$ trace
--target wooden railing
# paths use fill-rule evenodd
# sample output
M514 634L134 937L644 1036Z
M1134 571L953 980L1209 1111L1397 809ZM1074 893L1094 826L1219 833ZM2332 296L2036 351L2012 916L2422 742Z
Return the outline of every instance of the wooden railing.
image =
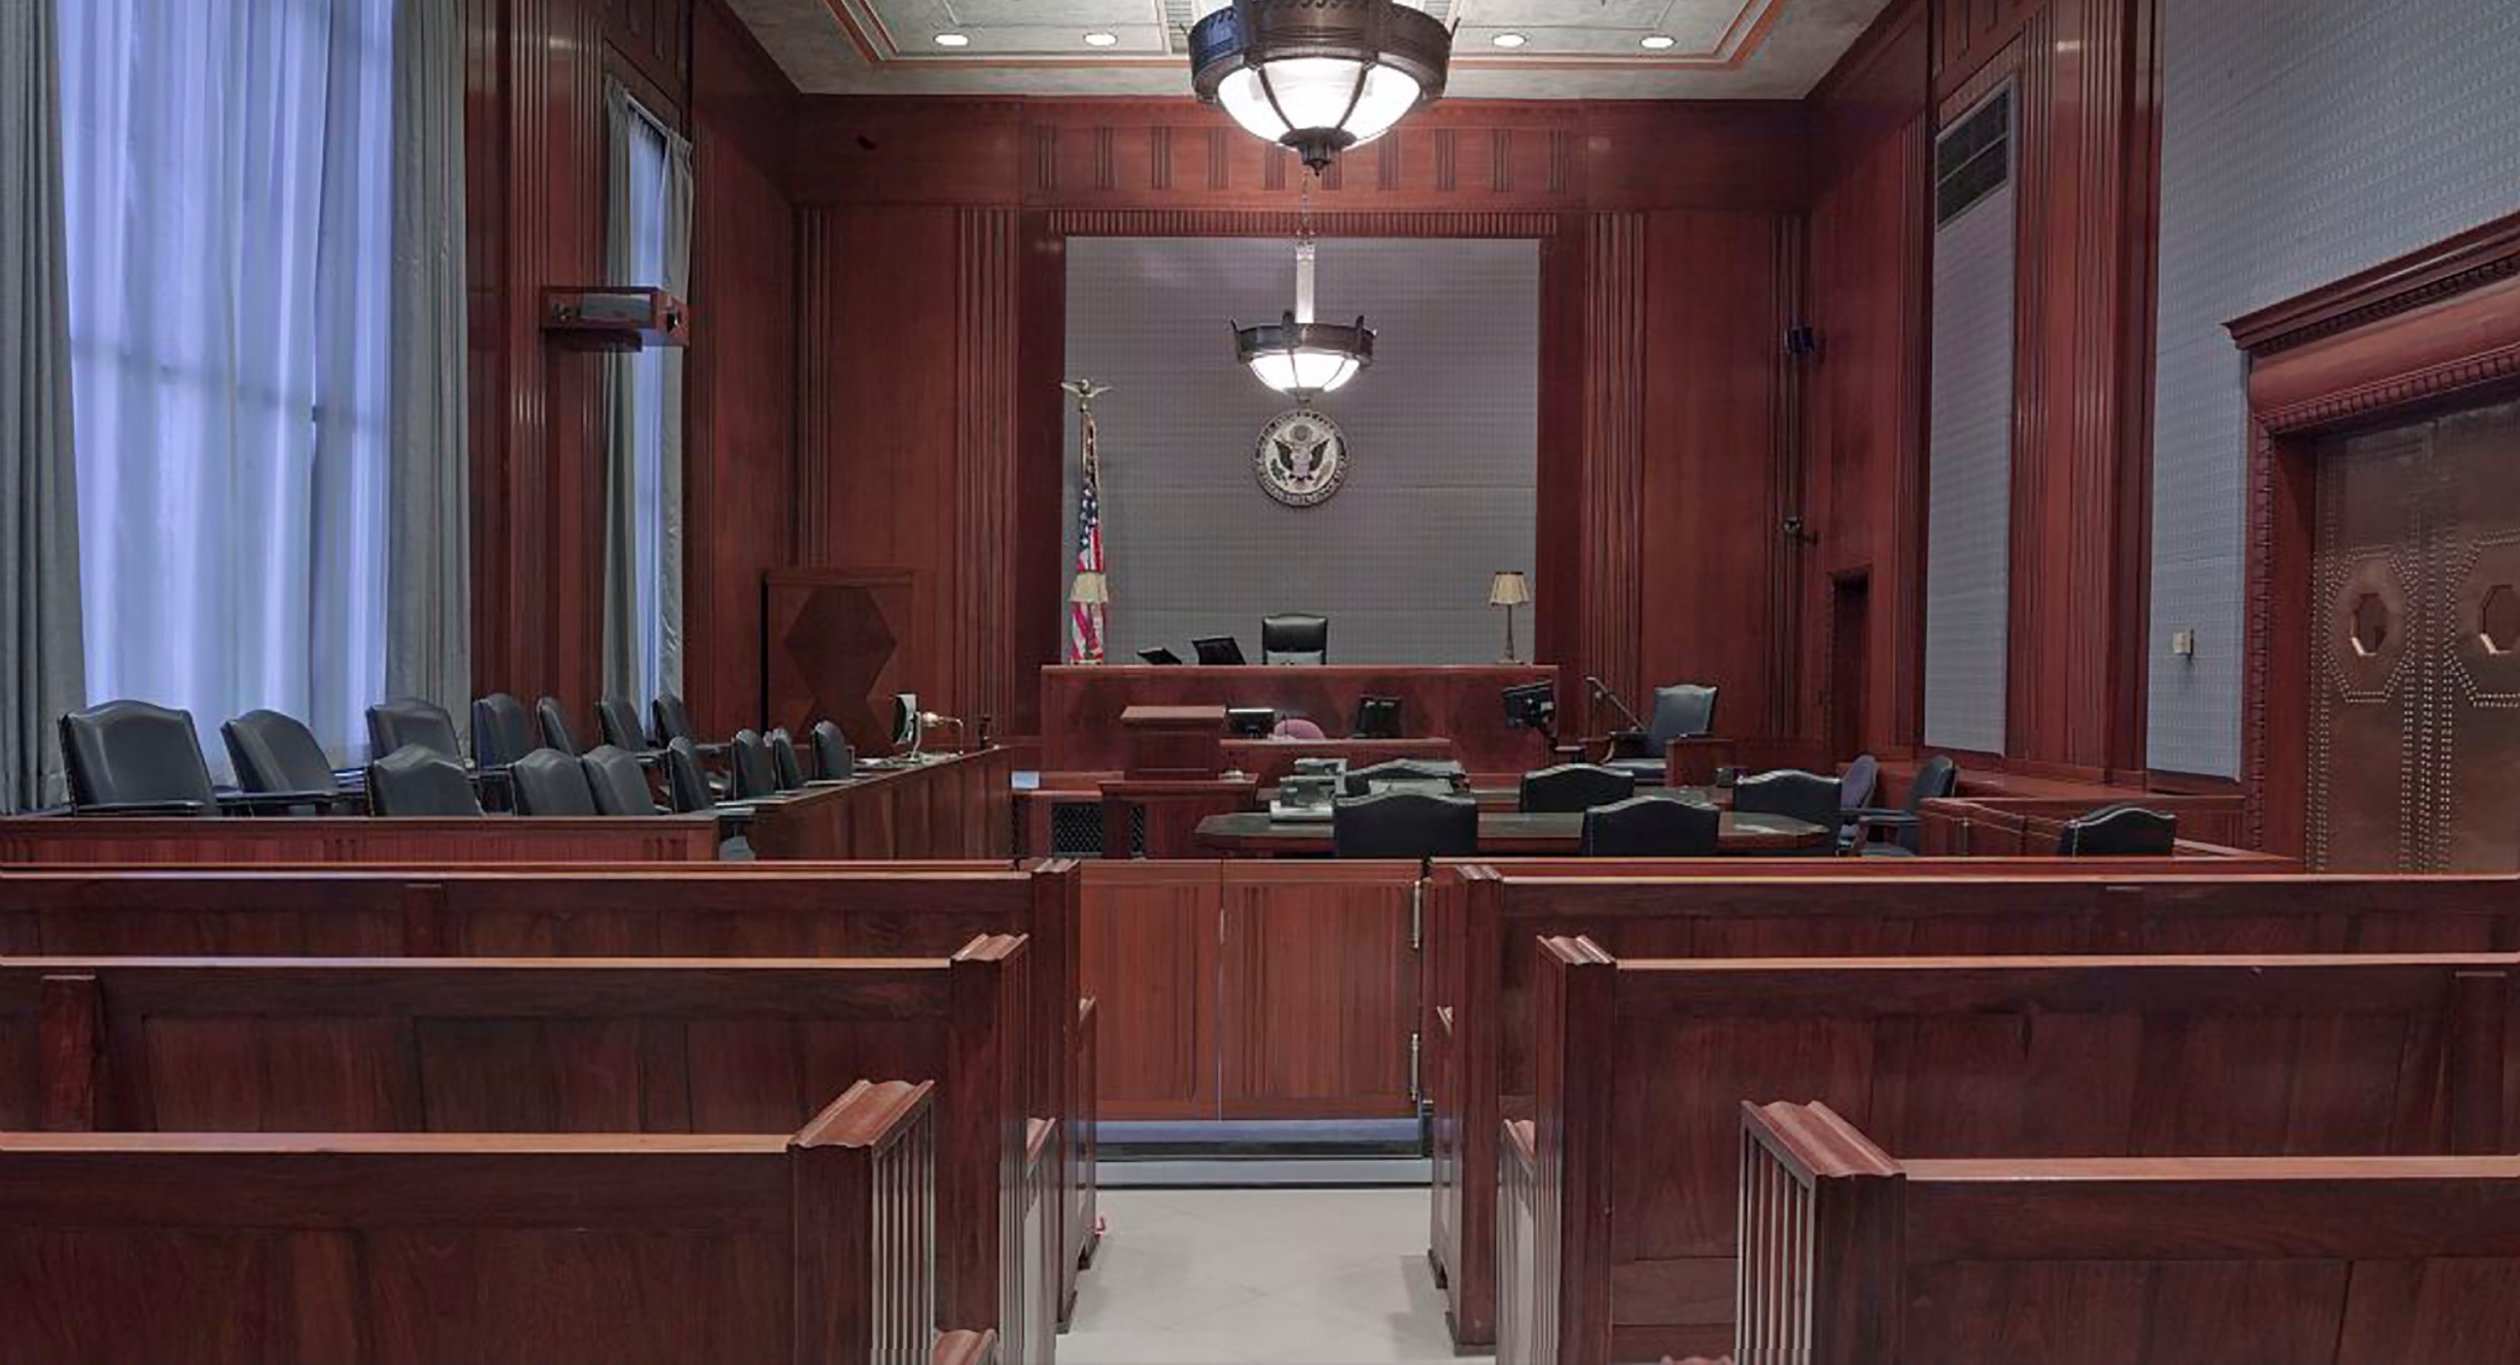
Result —
M937 1341L936 1135L931 1083L860 1082L821 1113L791 1144L803 1163L828 1162L831 1176L819 1208L800 1208L798 1216L821 1218L832 1234L821 1242L839 1256L862 1258L862 1264L832 1268L837 1284L865 1283L871 1288L862 1306L842 1299L828 1306L842 1318L836 1330L846 1349L875 1365L927 1365Z
M1499 1289L1497 1319L1497 1365L1527 1365L1554 1357L1554 1275L1541 1273L1541 1263L1553 1246L1541 1233L1542 1199L1532 1123L1524 1119L1503 1124L1499 1197Z
M1864 1324L1843 1321L1846 1244L1834 1241L1829 1256L1822 1255L1823 1230L1833 1239L1868 1231L1867 1206L1896 1196L1897 1167L1878 1147L1824 1106L1744 1104L1738 1231L1738 1270L1734 1359L1741 1365L1813 1365L1823 1332L1865 1334Z

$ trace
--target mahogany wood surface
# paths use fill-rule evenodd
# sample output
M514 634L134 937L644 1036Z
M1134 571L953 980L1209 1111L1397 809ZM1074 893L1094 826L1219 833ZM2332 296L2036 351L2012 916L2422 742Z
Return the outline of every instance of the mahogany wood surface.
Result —
M1323 856L1335 851L1330 821L1275 820L1265 810L1208 816L1197 825L1197 840L1203 850L1261 857ZM1583 812L1480 811L1479 841L1483 855L1508 857L1516 855L1564 856L1576 853L1581 845ZM1834 843L1836 831L1786 816L1736 814L1728 810L1723 812L1718 843L1722 852L1748 854L1817 850Z
M1418 869L1406 862L1250 863L1211 859L1082 864L1081 982L1102 1021L1097 1044L1101 1115L1121 1119L1401 1117L1409 1114L1408 1039L1420 1009L1410 910Z
M2520 1356L2520 1320L2509 1309L2520 1284L2520 1157L2227 1157L2130 1159L1894 1159L1825 1104L1744 1105L1742 1264L1748 1305L1736 1353L1744 1360L1794 1359L1821 1365L1994 1365L2033 1357L2066 1365L2158 1359L2277 1360L2313 1365L2385 1360L2504 1359Z
M269 818L19 817L0 819L0 864L177 864L352 863L449 864L543 862L628 863L711 862L718 860L718 825L710 816L696 815L608 818L483 816L466 818L278 817Z
M997 747L952 755L931 763L871 772L849 783L814 786L759 807L749 835L756 852L765 859L1004 859L1013 857L1015 840L1013 782L1016 758L1012 749Z
M1983 1157L2473 1154L2507 1149L2511 955L1661 960L1615 959L1586 939L1541 940L1534 1103L1535 1207L1515 1216L1503 1235L1530 1238L1543 1305L1527 1321L1555 1326L1554 1352L1500 1339L1500 1361L1551 1359L1571 1365L1725 1349L1733 1343L1740 1104L1787 1093L1827 1103L1898 1151Z
M937 1252L944 1320L997 1330L1019 1342L1025 1322L1056 1311L1055 1272L1038 1300L1007 1291L1025 1282L1017 1194L1028 1184L1021 1020L1025 940L1004 936L977 938L947 959L642 959L0 958L0 1035L29 1042L0 1053L0 1128L27 1128L39 1093L56 1091L63 1072L93 1070L91 1111L56 1116L65 1128L146 1132L765 1133L790 1129L867 1072L934 1076L938 1087ZM83 1031L39 1003L60 980L93 980L102 1024Z
M2243 876L2183 873L2166 860L2100 869L2068 859L1920 859L1714 864L1438 863L1426 895L1424 1031L1434 1165L1430 1221L1431 1257L1447 1288L1457 1341L1478 1345L1493 1340L1497 1123L1527 1114L1533 1079L1532 940L1582 934L1627 957L1889 957L1943 954L2520 952L2520 879L2505 877L2311 877L2280 871ZM1981 864L2001 872L1969 876Z
M1539 733L1506 726L1501 697L1504 687L1558 679L1554 665L1334 666L1052 666L1040 670L1045 772L1124 770L1128 765L1126 737L1119 720L1124 709L1138 705L1199 705L1267 707L1312 719L1335 737L1350 729L1360 697L1371 694L1401 697L1401 731L1404 737L1449 739L1457 759L1473 771L1518 773L1547 765L1551 758Z
M2065 823L2107 805L2127 801L2177 818L2179 841L2205 857L2207 849L2234 849L2247 842L2244 802L2237 792L2207 795L2113 792L2104 796L2071 798L1955 798L1926 801L1919 810L1921 852L1937 856L2048 856L2056 853Z
M931 1084L857 1082L792 1136L0 1134L0 1278L11 1285L13 1311L0 1317L0 1354L12 1359L219 1362L276 1360L660 1362L701 1360L781 1365L844 1361L925 1362L937 1333L933 1251L936 1126Z

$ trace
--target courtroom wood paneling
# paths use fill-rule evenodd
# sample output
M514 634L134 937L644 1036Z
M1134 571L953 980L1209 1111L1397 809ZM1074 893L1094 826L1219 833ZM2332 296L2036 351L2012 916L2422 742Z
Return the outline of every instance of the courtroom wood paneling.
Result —
M432 864L584 862L593 863L714 863L718 857L718 824L709 816L661 816L648 818L540 817L375 818L320 816L259 818L29 817L0 820L0 863L191 865L226 863L283 864L336 863Z
M1230 1023L1222 1042L1221 1111L1228 1118L1408 1117L1414 1114L1408 1039L1417 1022L1418 975L1410 912L1419 868L1413 864L1339 861L1315 864L1224 863L1219 1014Z
M1083 992L1095 999L1099 1030L1096 1064L1100 1113L1112 1119L1213 1118L1217 1108L1217 923L1220 870L1216 862L1129 862L1085 863L1083 904L1079 918L1080 978Z
M1546 744L1536 731L1511 729L1505 724L1500 693L1507 686L1551 680L1553 669L1544 665L1378 666L1374 665L1181 667L1119 664L1053 667L1040 671L1045 772L1113 772L1130 766L1126 737L1118 720L1131 705L1264 706L1312 719L1333 736L1349 733L1359 699L1366 694L1400 697L1404 737L1449 739L1454 757L1475 773L1519 773L1549 763Z
M691 130L694 147L693 307L706 322L687 356L684 695L703 734L722 735L763 723L763 575L795 559L791 544L797 380L795 211L783 188L792 87L722 0L702 0L693 19Z

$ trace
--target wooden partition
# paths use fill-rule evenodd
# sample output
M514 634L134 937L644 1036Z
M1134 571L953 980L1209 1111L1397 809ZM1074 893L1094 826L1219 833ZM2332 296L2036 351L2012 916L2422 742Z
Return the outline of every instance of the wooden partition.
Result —
M2501 1151L2511 1132L2509 985L2520 955L2388 956L1620 960L1588 940L1556 938L1538 944L1536 1083L1529 1133L1505 1140L1507 1151L1529 1150L1535 1174L1506 1184L1526 1196L1505 1211L1506 1263L1529 1269L1524 1337L1499 1339L1499 1365L1538 1360L1581 1365L1728 1349L1734 1333L1739 1104L1771 1095L1802 1095L1827 1103L1905 1153L1994 1157L2463 1154Z
M1412 1112L1410 1037L1417 1014L1414 904L1419 868L1415 863L1367 861L1303 863L1185 860L1083 863L1080 927L1082 985L1101 1017L1099 1113L1109 1119L1409 1117Z
M713 817L693 816L562 818L495 816L452 818L299 817L248 818L76 817L0 817L0 865L46 864L121 865L305 864L651 863L716 862L720 837Z
M1047 1184L1020 1093L1023 939L979 938L950 958L811 961L741 960L0 958L0 1084L0 1129L178 1132L543 1132L768 1133L789 1131L865 1073L932 1076L938 1085L937 1221L941 1309L953 1324L997 1329L1010 1359L1022 1360L1029 1331L1055 1319L1055 1298L1025 1296L1037 1282L1054 1290L1058 1278L1027 1266L1026 1219L1057 1216L1038 1205Z
M1062 1291L1063 1314L1076 1295L1075 1266L1091 1252L1093 1191L1089 1152L1094 1121L1089 1002L1080 1002L1075 951L1079 881L1074 863L1054 860L1023 868L961 862L693 865L614 872L567 866L415 871L390 869L148 870L54 869L0 873L0 955L227 955L519 957L814 957L948 955L977 935L1009 934L1027 937L1026 1112L1062 1121L1050 1158L1079 1218L1061 1218L1061 1237L1072 1245Z
M748 835L753 848L764 859L1005 859L1014 856L1016 839L1013 782L1017 756L1011 748L994 747L908 768L874 771L846 784L816 785L760 808Z
M1509 687L1557 680L1556 665L1383 665L1170 667L1134 665L1047 666L1040 670L1044 772L1120 771L1128 765L1120 714L1131 705L1194 705L1264 707L1314 720L1331 736L1348 735L1360 698L1369 694L1399 697L1404 738L1449 740L1454 756L1474 773L1521 773L1549 763L1549 747L1537 731L1511 728L1505 720L1501 692Z
M986 1330L938 1335L934 1252L936 1119L929 1084L859 1082L791 1136L0 1134L0 1281L12 1285L12 1310L0 1316L0 1359L36 1361L406 1360L411 1361L708 1361L765 1365L913 1364L986 1358L993 1345Z
M2008 1365L2033 1358L2062 1365L2167 1359L2329 1365L2368 1361L2520 1360L2520 1157L2235 1157L2200 1159L1896 1159L1824 1104L1744 1105L1740 1247L1743 1304L1735 1354L1743 1365Z
M1427 892L1424 1076L1432 1111L1431 1261L1447 1292L1457 1341L1479 1345L1494 1339L1496 1136L1500 1118L1528 1116L1533 1077L1530 943L1538 937L1588 935L1611 951L1633 957L1876 957L1945 954L2520 952L2520 879L2509 877L2192 876L2165 872L2158 861L2106 872L2069 860L1930 859L1829 865L1820 874L1754 878L1618 875L1618 870L1671 864L1439 863ZM1958 876L1981 862L2012 871L2005 877ZM1942 875L1900 872L1922 863Z
M2121 801L2173 816L2178 820L2179 848L2183 854L2201 857L2227 856L2248 843L2242 796L2126 792L2104 797L1959 797L1927 801L1919 808L1919 846L1923 854L1941 856L2045 856L2055 854L2066 822Z

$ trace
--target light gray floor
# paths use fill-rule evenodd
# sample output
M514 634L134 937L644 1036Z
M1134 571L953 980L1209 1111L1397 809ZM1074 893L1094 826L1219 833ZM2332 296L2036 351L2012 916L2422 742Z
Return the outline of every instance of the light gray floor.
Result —
M1478 1361L1453 1355L1443 1317L1443 1299L1426 1265L1428 1193L1420 1188L1319 1190L1105 1189L1098 1198L1107 1229L1094 1267L1084 1274L1073 1329L1056 1344L1060 1365L1238 1365L1243 1362L1327 1365Z

